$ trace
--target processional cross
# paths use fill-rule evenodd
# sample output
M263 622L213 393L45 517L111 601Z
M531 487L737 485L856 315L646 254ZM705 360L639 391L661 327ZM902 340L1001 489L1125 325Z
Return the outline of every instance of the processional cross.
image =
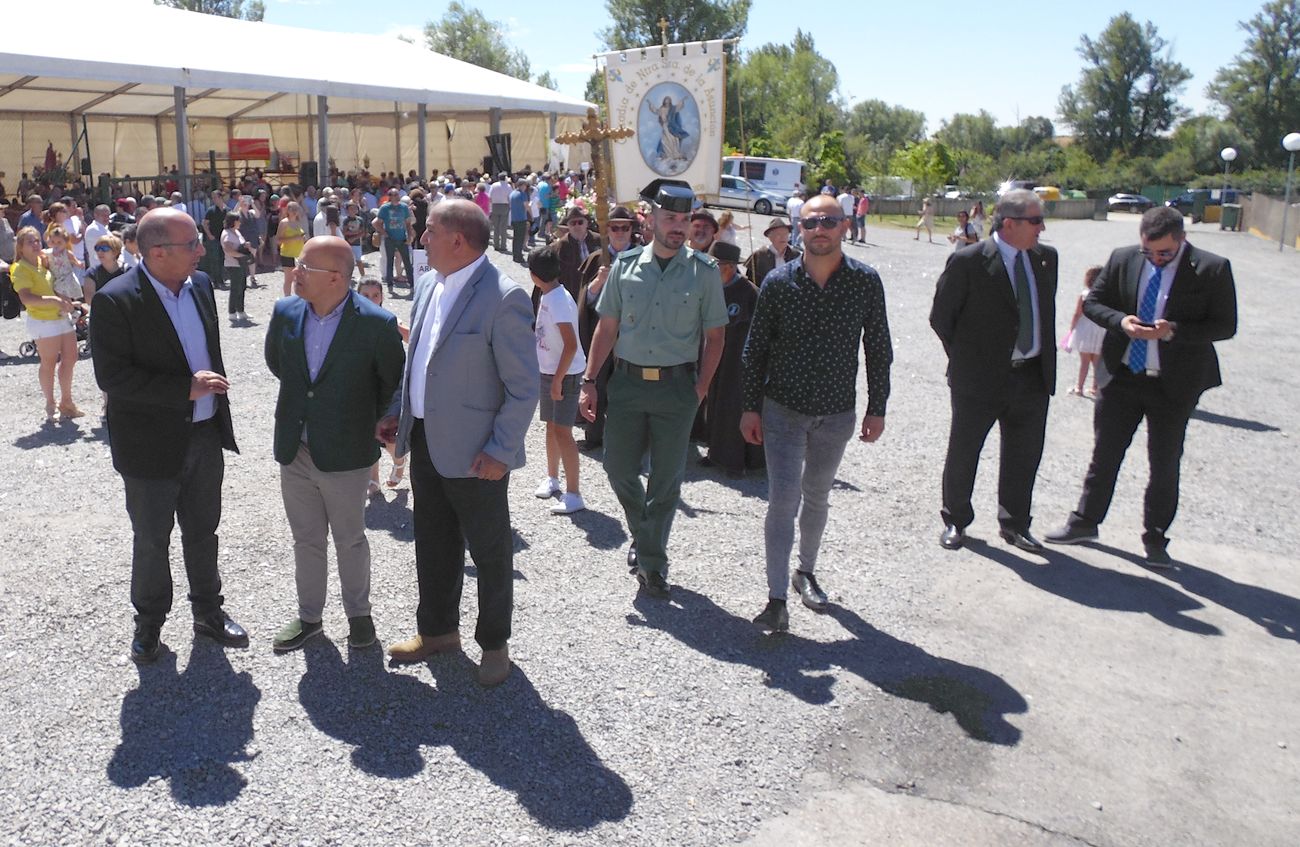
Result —
M607 139L619 140L629 138L635 134L634 130L625 127L613 128L601 125L596 110L590 107L587 112L587 119L581 130L560 135L554 139L557 143L570 144L585 142L591 144L591 165L596 174L595 186L596 200L596 218L599 227L602 247L601 254L601 263L604 267L610 264L608 223L609 213L607 197L606 166L602 152L602 142Z
M667 32L669 25L669 23L665 17L662 16L657 23L661 31L662 46L667 48L668 42L668 37Z

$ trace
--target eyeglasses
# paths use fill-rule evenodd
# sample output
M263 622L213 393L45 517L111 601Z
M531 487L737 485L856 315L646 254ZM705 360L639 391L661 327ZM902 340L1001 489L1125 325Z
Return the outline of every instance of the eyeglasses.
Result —
M186 242L172 242L162 243L154 246L163 247L171 247L180 246L192 251L196 249L200 246L200 239L197 237Z
M1024 221L1036 226L1044 223L1045 217L1042 215L1037 215L1033 216L1006 216L1006 219Z
M296 260L294 266L297 271L315 271L333 273L338 272L332 269L317 268L305 265L301 260Z
M108 245L97 245L93 248L95 252L111 252L112 247Z
M609 224L608 229L611 233L616 232L630 232L632 228L631 224L617 225Z
M826 230L832 230L838 227L845 219L843 216L825 215L819 215L800 218L800 225L802 229L809 231L814 231L819 227Z
M1178 248L1166 250L1152 250L1145 248L1141 248L1139 252L1145 257L1149 259L1154 257L1164 260L1172 259L1178 252Z

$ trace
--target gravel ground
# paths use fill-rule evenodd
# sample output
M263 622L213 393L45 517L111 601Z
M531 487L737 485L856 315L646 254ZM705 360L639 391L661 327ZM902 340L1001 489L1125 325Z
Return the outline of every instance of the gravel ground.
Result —
M247 299L253 327L222 328L240 456L228 456L220 557L229 612L251 632L252 648L226 651L190 636L179 561L174 567L181 599L162 636L172 650L155 666L138 669L128 661L130 529L97 417L45 427L34 359L0 361L0 460L7 469L0 491L6 537L0 565L1 704L11 716L0 730L0 843L17 844L613 844L709 845L742 839L798 802L813 766L829 770L865 721L889 744L960 751L955 760L976 781L984 759L1019 743L1026 696L994 673L945 657L945 636L934 632L951 599L936 590L939 473L948 426L942 352L925 319L948 246L913 242L909 231L871 227L869 246L848 251L876 266L885 280L896 352L888 430L876 446L852 443L838 477L820 572L834 604L825 616L792 606L792 635L767 640L747 623L765 601L761 537L766 481L760 476L735 481L691 465L672 541L674 596L670 604L639 596L623 562L627 536L597 458L582 458L587 512L561 519L531 495L545 455L540 423L529 433L529 467L515 474L511 492L516 548L515 672L502 688L484 693L472 680L473 583L463 603L467 654L406 668L389 668L379 649L349 651L335 579L325 619L327 637L284 657L271 653L271 635L295 613L291 550L271 447L275 383L261 360L261 340L281 278L265 274ZM1197 227L1192 239L1233 259L1242 307L1242 333L1219 347L1228 386L1207 395L1189 431L1178 537L1224 538L1265 553L1288 554L1291 522L1282 517L1300 470L1289 436L1300 411L1295 300L1269 296L1296 276L1296 256L1254 238ZM413 633L415 592L409 487L404 483L368 505L376 624L384 644ZM1091 444L1090 402L1064 395L1077 360L1063 355L1036 506L1040 531L1055 525L1074 503ZM1105 222L1052 222L1045 236L1062 254L1058 324L1068 321L1085 267L1136 238L1136 216ZM1143 462L1133 458L1122 473L1108 540L1136 550ZM992 436L977 486L975 535L992 536L997 439ZM77 401L88 410L99 407L89 361L77 367ZM22 320L0 323L0 349L12 354L26 337ZM525 275L503 255L492 261L518 280ZM388 305L405 319L410 300L396 299Z

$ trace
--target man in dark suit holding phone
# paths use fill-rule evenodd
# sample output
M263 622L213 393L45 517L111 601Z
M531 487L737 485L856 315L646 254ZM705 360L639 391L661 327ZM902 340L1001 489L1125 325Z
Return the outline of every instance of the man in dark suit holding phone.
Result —
M1043 547L1029 532L1033 487L1043 448L1048 405L1056 383L1054 315L1058 264L1056 251L1037 242L1045 227L1041 200L1030 190L1013 190L1001 196L991 220L992 237L952 253L938 283L929 321L949 357L948 379L951 393L952 421L943 475L941 516L946 524L939 541L945 549L956 550L964 544L965 529L975 517L970 503L980 452L993 423L1000 424L1001 452L998 492L1000 534L1007 543L1029 552L1042 553Z
M1181 212L1160 206L1145 212L1139 230L1141 245L1114 251L1084 303L1084 315L1107 330L1102 351L1101 391L1094 414L1095 446L1079 503L1063 528L1044 536L1049 543L1072 544L1098 539L1098 527L1108 512L1121 463L1141 419L1147 420L1150 476L1145 496L1143 545L1149 565L1169 566L1167 531L1177 510L1180 466L1187 425L1202 392L1222 384L1214 342L1234 336L1238 324L1234 277L1227 259L1187 244Z
M173 590L168 548L173 523L179 521L195 631L225 646L248 646L248 634L224 613L217 557L224 459L222 449L236 452L211 280L196 268L205 251L192 218L177 209L150 210L140 221L136 237L144 261L95 294L90 339L97 382L107 396L107 424L113 465L124 479L126 506L134 530L131 597L137 616L130 657L138 663L153 662L161 653L160 630L172 606Z

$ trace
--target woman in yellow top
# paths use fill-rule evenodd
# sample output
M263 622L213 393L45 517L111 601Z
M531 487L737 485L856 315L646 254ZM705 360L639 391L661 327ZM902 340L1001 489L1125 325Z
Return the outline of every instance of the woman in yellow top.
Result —
M56 408L53 389L56 364L61 398L57 408L64 419L78 418L83 414L72 400L73 371L78 355L75 331L68 317L76 307L73 301L55 293L53 278L42 253L40 233L29 225L16 234L15 262L11 267L12 286L27 309L26 321L29 333L36 344L40 361L38 379L45 398L47 420L53 420Z
M306 238L307 232L303 217L301 206L296 202L289 202L285 209L285 217L279 222L276 235L284 278L283 295L288 296L293 293L293 286L296 262L302 251Z

